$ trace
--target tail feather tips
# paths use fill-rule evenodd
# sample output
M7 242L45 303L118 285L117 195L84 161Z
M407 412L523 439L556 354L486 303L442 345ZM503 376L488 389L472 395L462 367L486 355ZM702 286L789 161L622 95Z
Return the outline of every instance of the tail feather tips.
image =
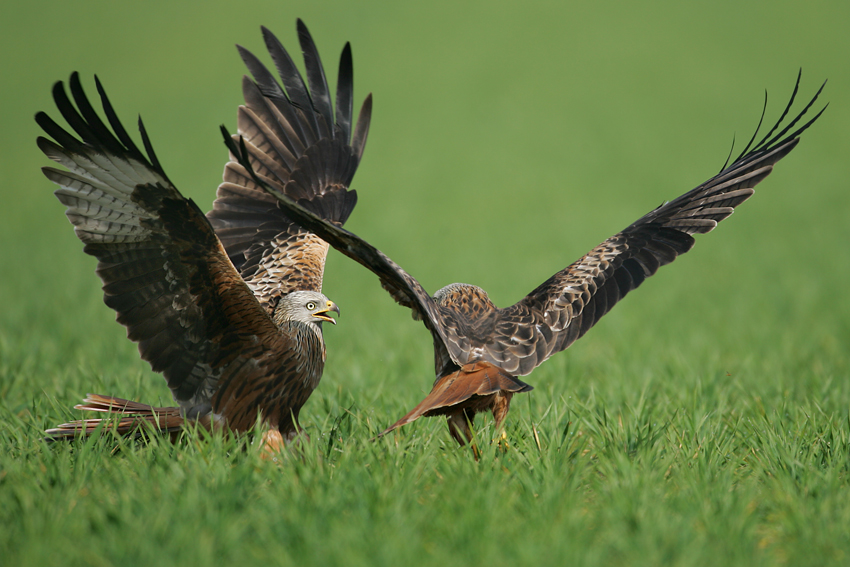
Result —
M119 435L140 435L143 431L164 433L178 431L183 427L184 419L178 407L157 407L116 397L93 394L88 394L81 404L76 405L74 409L108 413L111 417L77 420L62 424L45 431L47 440L58 440L71 439L79 436L86 437L103 428L109 428Z

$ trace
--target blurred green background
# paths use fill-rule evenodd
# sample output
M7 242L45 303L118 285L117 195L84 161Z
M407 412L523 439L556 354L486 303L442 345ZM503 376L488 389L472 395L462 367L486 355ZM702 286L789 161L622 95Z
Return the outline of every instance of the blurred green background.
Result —
M536 391L516 400L508 422L541 419L552 400L599 400L613 412L642 405L647 392L664 391L675 401L693 394L693 409L707 392L736 410L745 405L770 415L802 399L847 424L849 393L850 300L850 207L848 145L850 126L850 3L836 1L706 2L325 2L32 2L5 6L0 28L4 80L0 93L3 220L0 224L0 394L4 415L20 418L34 443L42 427L71 417L70 406L89 390L153 402L171 402L164 380L150 371L102 301L99 280L39 168L50 163L35 146L37 110L59 118L49 92L53 83L78 70L91 96L96 72L128 130L141 113L163 167L180 190L208 211L227 156L217 127L234 129L243 65L233 45L242 44L268 62L258 26L265 25L299 58L294 18L303 17L314 37L333 85L343 42L353 43L357 107L368 92L374 93L374 115L365 155L353 184L361 199L346 227L371 241L432 291L456 280L479 284L499 306L510 305L592 247L659 204L699 184L719 170L736 135L739 149L757 125L766 88L770 95L766 123L773 124L789 98L798 69L804 68L799 102L807 102L825 78L829 110L734 216L618 306L586 337L536 370L528 379ZM323 382L302 413L302 422L315 429L346 407L367 423L359 437L391 423L419 400L434 378L430 336L391 300L372 274L332 251L326 269L325 292L343 308L340 324L326 331L329 357ZM431 419L403 430L403 436L432 431L444 442L443 424Z
M801 144L736 215L615 310L565 357L616 353L636 340L660 354L705 341L716 343L718 352L747 354L752 336L770 335L763 348L785 348L818 340L843 359L848 337L848 243L850 239L847 144L850 123L848 5L840 2L537 3L489 2L221 2L70 3L37 1L6 8L0 39L4 58L0 150L4 166L0 299L0 354L11 367L27 366L35 375L6 396L19 401L46 394L72 402L82 391L65 392L65 379L36 372L50 356L104 381L122 383L129 364L145 376L125 389L129 396L153 390L168 400L164 382L150 374L102 301L93 259L85 256L39 168L48 163L35 146L35 111L46 110L59 119L49 92L53 82L79 70L91 95L96 72L129 130L141 113L163 166L179 188L208 210L227 155L218 132L219 123L234 128L243 65L233 45L240 42L267 61L258 27L268 25L299 58L293 20L301 16L311 29L333 83L338 55L345 41L353 44L357 106L369 91L375 94L375 111L365 157L353 182L361 201L347 226L387 253L432 291L455 280L479 284L502 306L515 302L544 279L656 205L702 182L721 167L734 135L748 140L761 111L764 88L770 93L767 122L777 117L788 98L798 69L803 67L802 102L828 77L824 98L832 104ZM395 384L394 347L409 334L417 360L403 379L411 403L432 374L429 333L392 302L371 274L331 251L324 291L343 307L342 324L328 331L330 359L323 388L345 387L358 400L370 400L376 384ZM560 394L582 381L581 370L563 380L564 361L537 370L532 383L552 381ZM334 362L372 348L386 350L386 366L349 370Z

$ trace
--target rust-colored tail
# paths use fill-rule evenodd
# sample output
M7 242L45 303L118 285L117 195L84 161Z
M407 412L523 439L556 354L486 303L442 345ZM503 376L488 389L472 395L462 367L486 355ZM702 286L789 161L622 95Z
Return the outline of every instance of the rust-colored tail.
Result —
M176 407L155 407L145 404L115 397L88 393L82 404L76 405L74 409L102 412L126 416L118 419L110 418L77 420L46 430L48 440L58 440L69 439L79 436L89 436L104 422L110 422L114 424L114 430L121 435L138 433L148 425L147 429L152 431L167 432L175 432L180 430L184 422L184 418L180 415L180 409Z
M424 416L449 415L464 411L471 416L478 412L491 409L496 395L501 393L508 394L530 391L532 387L491 364L479 361L466 365L454 372L437 379L430 393L411 411L379 435L380 436Z

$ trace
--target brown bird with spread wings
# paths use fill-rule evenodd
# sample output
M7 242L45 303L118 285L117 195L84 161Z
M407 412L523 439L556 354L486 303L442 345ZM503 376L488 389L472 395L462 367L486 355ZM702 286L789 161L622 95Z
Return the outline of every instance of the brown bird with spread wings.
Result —
M306 67L306 84L286 50L272 33L263 27L263 37L282 81L283 88L252 53L237 46L254 79L243 77L244 105L238 109L238 129L250 157L252 175L232 159L226 166L213 208L206 216L171 183L156 157L140 119L139 127L147 158L124 130L98 79L96 83L111 132L85 96L76 72L69 79L75 108L60 81L52 90L57 107L77 136L68 133L42 112L35 119L53 140L38 138L39 149L69 171L44 167L46 177L60 186L56 193L87 252L98 259L97 274L102 278L105 303L114 310L152 369L163 374L179 407L159 408L108 396L90 395L78 409L120 413L118 432L130 433L146 422L166 431L178 431L186 420L235 431L249 430L261 418L270 428L264 439L274 449L298 434L298 413L321 379L326 355L321 326L338 307L320 292L328 244L295 224L278 208L276 199L259 187L252 176L299 202L325 221L342 226L356 204L356 193L348 189L365 147L371 114L371 95L365 100L352 138L353 77L350 45L345 44L340 61L335 114L321 60L306 26L298 19L297 27ZM47 432L53 439L91 433L103 420L91 419L64 424Z
M271 186L265 186L291 218L379 276L382 285L398 303L411 309L414 319L421 319L434 337L436 379L431 392L413 410L384 431L382 435L423 416L446 415L451 435L462 445L472 440L471 424L476 413L490 409L499 428L515 393L531 391L532 387L516 377L526 375L553 354L562 351L587 332L616 303L660 268L691 249L695 234L708 233L754 193L754 187L772 172L773 165L789 153L798 143L800 134L818 118L823 110L805 124L792 131L817 99L824 86L788 125L782 125L796 97L800 76L784 113L767 135L754 145L759 129L736 161L699 186L647 214L547 280L513 306L498 309L480 287L457 283L444 287L431 297L419 283L388 257L352 233L327 222ZM238 156L245 152L231 143L231 153Z

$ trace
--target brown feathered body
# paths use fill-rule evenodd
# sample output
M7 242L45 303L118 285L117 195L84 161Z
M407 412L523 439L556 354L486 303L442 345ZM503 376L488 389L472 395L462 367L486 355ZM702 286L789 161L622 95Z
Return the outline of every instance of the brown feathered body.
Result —
M379 276L382 285L398 303L412 310L414 319L421 320L433 335L436 377L431 391L416 408L383 432L387 433L422 416L447 415L452 436L461 444L472 438L468 423L477 411L491 410L500 426L514 394L531 390L531 386L519 380L552 355L565 349L594 326L614 305L662 267L692 249L695 235L708 233L754 193L754 187L772 172L774 165L796 147L800 136L823 112L794 129L816 100L823 86L801 112L785 123L799 86L799 79L786 109L770 132L755 144L756 134L739 157L709 180L677 198L654 209L539 285L518 303L506 308L496 308L481 288L466 284L451 284L430 297L419 282L381 252L352 233L323 220L273 187L265 186L291 218Z
M307 68L306 83L278 39L263 27L263 34L284 86L248 50L238 48L254 79L243 78L245 105L239 108L238 123L254 175L233 159L227 165L212 211L206 217L193 201L182 196L163 171L140 120L139 125L146 154L139 150L123 127L98 80L97 86L109 127L90 104L75 72L69 84L75 107L60 81L53 92L58 109L77 135L70 134L42 112L35 119L55 141L38 138L43 153L68 169L43 168L46 177L60 186L56 193L88 254L96 256L106 304L117 312L117 317L154 371L163 373L178 408L158 408L107 396L90 395L80 409L119 413L118 431L129 432L145 422L171 432L180 419L234 431L247 431L261 419L283 441L297 434L299 412L322 377L326 356L321 324L335 321L328 313L340 309L320 292L328 244L291 221L255 180L255 175L335 225L343 225L356 204L356 192L348 190L366 142L372 101L367 96L352 140L353 81L350 46L342 51L335 115L322 66L308 30L299 19L298 30ZM92 420L68 423L47 432L54 439L90 432L95 426Z

